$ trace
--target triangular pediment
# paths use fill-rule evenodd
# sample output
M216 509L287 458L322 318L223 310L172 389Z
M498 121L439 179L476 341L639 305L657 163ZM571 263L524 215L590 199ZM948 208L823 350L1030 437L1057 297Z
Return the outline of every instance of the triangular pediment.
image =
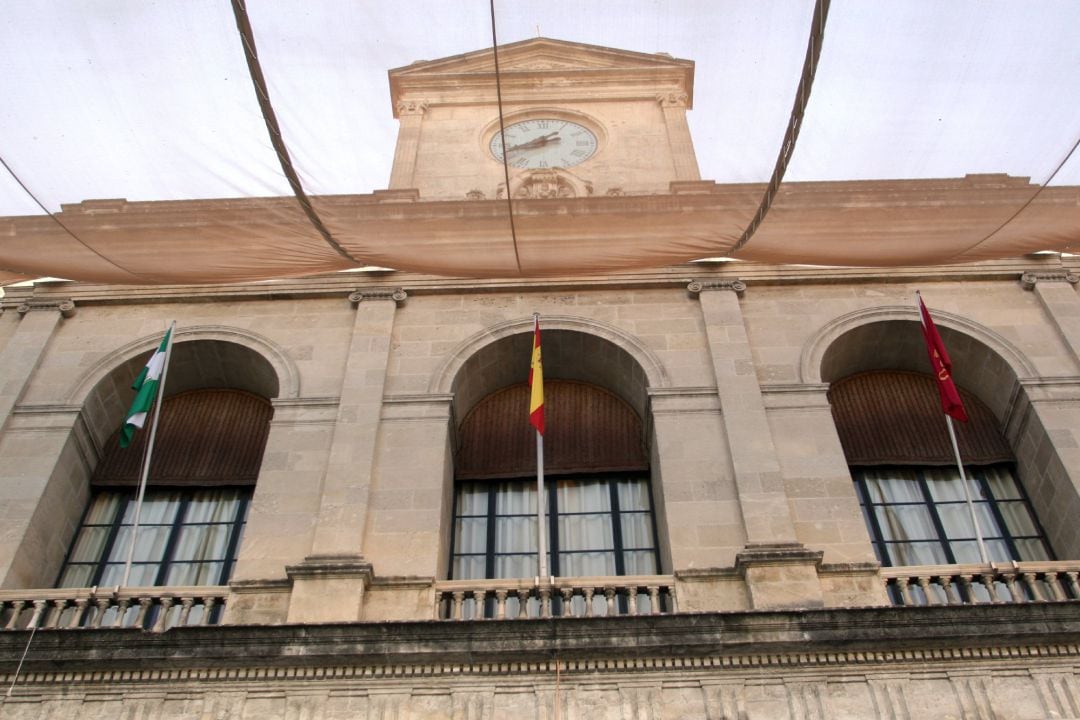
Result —
M649 54L544 38L536 38L499 47L499 68L502 73L555 71L606 70L689 69L693 67L693 61L676 59L664 54ZM494 52L488 48L483 50L431 61L420 61L408 66L390 71L391 77L403 79L421 76L435 76L481 74L495 72Z

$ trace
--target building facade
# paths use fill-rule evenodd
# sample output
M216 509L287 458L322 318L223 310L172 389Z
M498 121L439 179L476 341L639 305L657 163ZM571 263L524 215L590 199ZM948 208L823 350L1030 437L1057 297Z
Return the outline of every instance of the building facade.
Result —
M1080 534L1080 301L1073 258L1041 255L960 266L870 270L708 262L606 275L508 280L456 279L382 270L256 284L134 287L55 282L10 289L0 303L0 561L2 717L578 718L1079 718ZM539 218L559 215L559 198L650 199L700 181L684 114L692 98L692 64L616 52L615 70L580 48L540 40L522 46L517 104L508 109L521 161L508 189L501 183L491 107L469 93L479 54L392 71L391 88L402 125L390 189L463 206L510 194ZM130 535L139 443L125 456L115 440L133 393L127 388L173 318L177 323L160 439L129 583L118 581ZM948 347L971 420L959 430L978 522L971 522L938 410L914 301L920 289ZM534 312L541 316L548 399L548 497L536 496L526 395ZM555 128L582 134L584 160L546 159ZM546 503L551 574L539 577L536 563L537 502Z

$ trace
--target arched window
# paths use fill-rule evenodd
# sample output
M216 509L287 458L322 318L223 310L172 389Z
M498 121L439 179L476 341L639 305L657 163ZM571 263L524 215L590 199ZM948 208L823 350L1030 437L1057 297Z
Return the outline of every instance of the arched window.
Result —
M657 540L642 423L633 409L617 396L597 386L581 382L549 379L545 385L546 436L544 445L550 573L557 576L648 575L658 573ZM536 438L528 421L529 387L520 383L492 393L478 403L461 423L455 463L456 483L450 573L451 579L508 578L534 577L537 573Z
M184 392L164 399L129 582L130 586L225 584L231 574L264 450L273 411L268 400L241 390L215 389ZM93 476L91 498L58 579L58 587L110 586L120 584L130 547L136 492L149 431L139 432L130 448L119 448L119 427L109 440Z
M835 382L828 392L838 433L854 477L864 517L879 560L886 566L933 565L981 562L976 535L932 376L912 372L874 371L852 375ZM1052 552L1015 472L1014 457L990 409L976 397L960 389L970 422L954 424L979 527L991 561L1024 561L1052 559Z

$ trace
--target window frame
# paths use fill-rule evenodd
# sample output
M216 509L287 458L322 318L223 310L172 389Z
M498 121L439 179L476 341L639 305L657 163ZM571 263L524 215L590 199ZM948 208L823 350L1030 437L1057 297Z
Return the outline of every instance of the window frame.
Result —
M149 587L170 587L164 583L172 566L183 564L188 565L221 561L222 569L213 582L199 586L219 586L227 584L233 570L239 545L245 530L254 488L250 485L178 486L158 485L146 489L146 496L156 493L179 493L179 506L169 526L169 532L154 581ZM137 488L103 486L94 488L83 510L79 524L69 543L62 565L53 584L57 588L66 587L61 584L70 565L95 567L87 587L98 587L108 567L118 563L109 561L122 527L131 527L123 522L128 509L137 499ZM103 494L123 495L108 525L109 531L96 561L80 561L72 563L71 558L90 512ZM221 559L181 560L175 558L178 543L183 529L205 525L229 525L229 536L224 555ZM196 494L216 490L232 490L238 493L236 514L227 522L185 522L190 505ZM132 567L149 563L133 562ZM140 531L148 526L140 522Z
M625 552L652 552L657 573L661 568L660 546L651 474L638 472L564 474L547 478L545 485L549 572L554 577L577 577L560 575L560 554L596 552L609 552L614 554L615 576L627 576ZM468 480L455 482L451 522L451 533L447 574L448 579L492 580L513 578L497 578L495 574L497 557L526 554L495 551L496 534L495 530L497 517L527 517L521 514L496 514L497 493L490 491L497 486L515 483L535 486L537 479L517 477L497 480ZM611 518L611 547L595 550L561 550L558 524L561 517L605 514ZM456 557L477 557L481 553L458 553L458 521L463 518L484 517L486 525L483 578L457 578L454 572ZM583 481L588 480L603 481L609 494L610 504L608 510L559 513L558 508L558 486L561 481ZM622 516L628 514L647 514L650 519L652 548L625 548L622 535ZM647 511L621 509L618 497L618 483L623 480L643 481L647 492L649 507ZM466 484L488 487L486 511L484 515L459 515L461 487ZM535 559L536 553L534 549L531 554ZM537 516L534 511L528 517Z
M877 465L873 466L854 466L850 468L860 506L875 554L883 567L904 567L894 564L889 548L901 541L887 541L882 531L880 521L873 508L906 505L917 505L926 509L934 529L935 537L915 542L934 542L942 550L947 564L958 565L951 542L971 542L976 538L952 537L948 535L938 509L938 505L967 503L941 502L934 499L926 479L926 470L956 470L946 466ZM1055 560L1056 556L1024 486L1019 477L1014 463L997 463L989 466L963 466L968 479L979 484L983 499L973 500L976 504L985 503L1002 534L991 537L1004 543L1012 561L1024 562L1014 540L1019 539L1039 539L1050 561ZM917 503L876 503L871 500L865 476L865 471L903 471L915 474L922 500ZM1036 535L1013 535L999 506L1003 502L1022 502L1036 530ZM1018 490L1019 498L997 498L985 474L990 467L1008 472ZM954 482L960 482L960 477L955 477Z

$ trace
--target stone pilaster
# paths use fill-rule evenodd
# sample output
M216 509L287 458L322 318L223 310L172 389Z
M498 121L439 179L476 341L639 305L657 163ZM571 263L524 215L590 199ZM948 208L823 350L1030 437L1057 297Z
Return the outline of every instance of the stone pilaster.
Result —
M679 181L696 181L701 179L686 115L688 97L687 93L672 92L659 95L657 99L663 112L669 145L672 154L676 175L675 179Z
M418 101L403 101L398 103L399 130L389 185L389 189L409 188L414 186L414 175L423 115L427 107L426 103Z
M722 417L746 536L746 547L737 557L736 566L745 578L752 607L761 608L822 606L823 602L817 570L822 554L807 551L798 541L776 449L772 436L738 299L745 290L744 282L735 280L718 282L690 282L688 291L699 298L720 401Z
M376 445L395 309L407 297L402 289L367 289L350 294L349 298L357 307L328 460L322 483L319 511L310 554L301 564L286 569L294 585L289 611L289 622L351 621L360 620L364 592L371 580L372 568L362 555Z
M75 314L75 306L71 300L55 301L43 301L31 300L17 307L17 311L21 316L18 328L0 353L0 430L2 430L38 363L61 317L70 318Z
M1080 280L1080 276L1063 270L1040 272L1025 272L1021 278L1021 283L1024 288L1036 294L1047 313L1052 319L1076 360L1080 364L1080 297L1077 293L1075 287Z

